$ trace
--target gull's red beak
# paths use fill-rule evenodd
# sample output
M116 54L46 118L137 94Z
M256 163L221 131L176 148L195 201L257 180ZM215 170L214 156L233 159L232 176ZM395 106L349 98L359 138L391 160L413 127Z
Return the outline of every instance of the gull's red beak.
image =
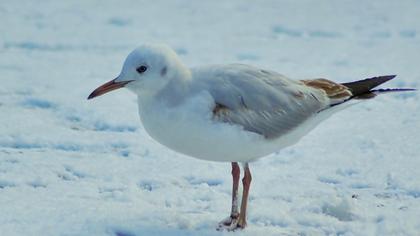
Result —
M114 79L102 85L93 91L88 97L88 99L92 99L93 98L104 94L123 87L128 83L132 81L118 81L117 83L116 79Z

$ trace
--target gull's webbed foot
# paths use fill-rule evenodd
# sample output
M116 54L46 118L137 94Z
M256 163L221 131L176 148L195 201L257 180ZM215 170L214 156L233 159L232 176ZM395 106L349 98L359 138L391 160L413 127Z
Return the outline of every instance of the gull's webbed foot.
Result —
M235 215L237 216L230 216L219 222L217 229L219 231L227 230L228 231L234 231L238 229L242 229L245 228L246 224L247 223L241 220L240 219L239 215Z

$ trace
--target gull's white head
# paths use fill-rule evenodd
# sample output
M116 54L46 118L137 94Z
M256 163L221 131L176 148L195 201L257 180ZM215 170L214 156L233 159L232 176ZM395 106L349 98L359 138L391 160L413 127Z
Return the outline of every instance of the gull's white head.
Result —
M144 45L137 48L128 55L125 61L120 74L116 79L110 81L99 87L90 94L88 98L89 99L96 97L111 91L122 87L126 87L135 93L139 94L144 93L154 93L165 87L171 80L188 76L189 70L183 65L174 51L169 47L165 45L159 45L153 44L151 45Z

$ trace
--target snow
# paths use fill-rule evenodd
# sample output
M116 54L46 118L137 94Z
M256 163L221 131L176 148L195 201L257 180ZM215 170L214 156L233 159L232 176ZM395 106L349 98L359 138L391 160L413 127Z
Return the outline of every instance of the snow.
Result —
M117 75L127 54L139 44L161 42L171 45L188 66L235 62L251 64L276 71L295 78L323 77L345 82L383 74L399 74L396 79L388 83L388 87L419 87L420 36L419 1L314 1L188 1L184 0L170 1L22 1L3 2L0 6L0 82L0 235L225 235L230 233L214 231L217 223L229 214L231 181L229 164L201 161L172 152L151 139L140 124L135 96L128 91L120 90L91 101L85 99L93 89ZM418 93L383 95L371 101L357 104L333 116L292 147L279 151L250 165L253 176L249 206L249 228L233 234L245 235L416 235L420 232L419 123L420 106Z

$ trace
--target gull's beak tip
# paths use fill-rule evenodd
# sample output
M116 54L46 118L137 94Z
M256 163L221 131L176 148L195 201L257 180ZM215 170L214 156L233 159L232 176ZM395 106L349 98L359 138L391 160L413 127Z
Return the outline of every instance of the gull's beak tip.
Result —
M97 88L88 96L87 100L89 100L102 95L111 91L124 87L127 83L132 82L130 81L123 81L117 82L116 79L114 79L102 85Z
M89 100L95 97L95 94L92 92L87 98L87 100Z

